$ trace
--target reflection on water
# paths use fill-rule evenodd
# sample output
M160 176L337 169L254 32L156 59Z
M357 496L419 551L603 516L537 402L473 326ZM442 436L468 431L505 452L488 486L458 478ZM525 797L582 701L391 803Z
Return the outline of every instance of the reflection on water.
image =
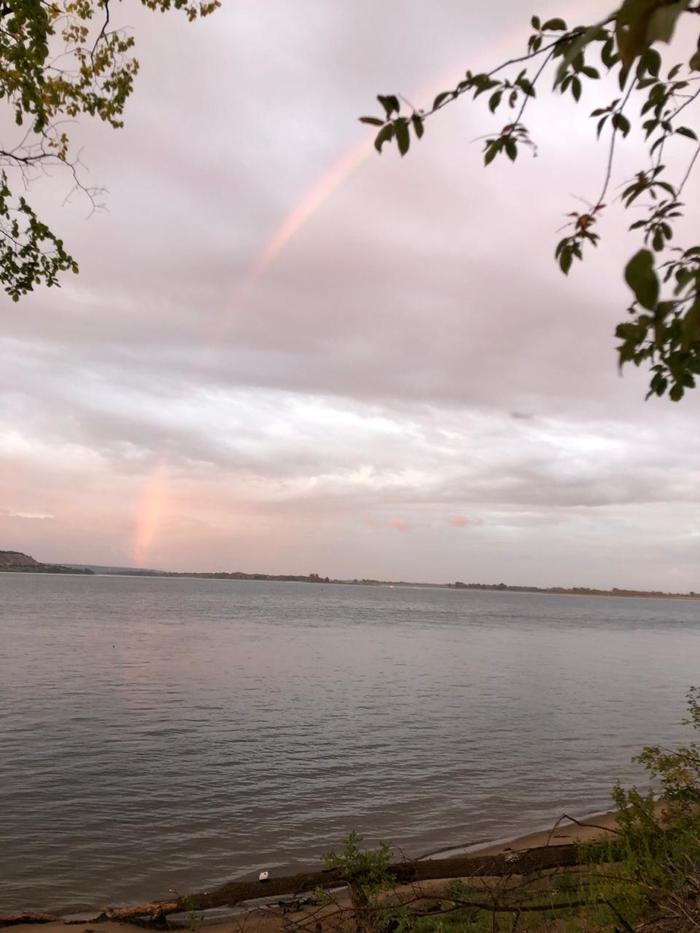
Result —
M536 828L566 809L582 812L605 808L613 779L635 776L628 759L646 741L680 739L684 690L700 676L700 602L572 597L435 590L144 578L2 575L0 579L0 846L0 910L64 908L133 901L204 886L261 868L284 869L311 862L353 827L371 839L386 838L413 852Z

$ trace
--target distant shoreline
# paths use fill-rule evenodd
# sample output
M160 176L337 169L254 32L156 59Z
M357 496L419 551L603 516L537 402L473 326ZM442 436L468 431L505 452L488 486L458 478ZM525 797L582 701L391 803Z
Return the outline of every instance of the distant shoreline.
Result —
M125 569L119 571L118 575L169 578L236 580L259 582L296 582L312 584L400 588L422 588L473 591L527 593L546 595L585 596L699 600L700 593L670 593L662 591L640 591L615 588L608 590L580 587L565 588L561 587L542 588L524 585L466 583L431 583L412 581L389 581L369 579L347 579L321 578L314 574L309 576L275 575L235 572L219 572L129 571ZM94 574L117 575L114 571L110 574L93 567Z
M452 583L434 583L369 579L342 579L323 577L316 573L304 575L212 571L208 572L185 571L181 572L142 568L118 567L83 564L47 564L38 562L28 555L12 551L0 551L0 573L26 573L100 575L169 578L178 578L265 582L295 582L319 585L340 585L395 588L409 587L489 592L528 593L544 595L583 596L700 600L700 592L678 593L654 590L646 591L620 588L604 589L584 587L541 587L500 583L494 584L456 581ZM11 560L3 560L3 555L12 556Z
M61 565L40 565L36 567L0 567L0 573L36 574L45 575L49 574L58 575L65 575L94 576L96 572L86 569L79 569Z

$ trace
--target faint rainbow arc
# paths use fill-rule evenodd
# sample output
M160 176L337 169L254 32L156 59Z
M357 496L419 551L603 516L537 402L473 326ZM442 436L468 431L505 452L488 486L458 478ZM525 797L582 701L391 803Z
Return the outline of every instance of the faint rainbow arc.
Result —
M352 147L337 160L305 193L297 204L285 217L268 240L248 271L246 279L249 283L256 281L280 253L285 246L341 184L365 161L372 151L373 143L372 139L364 139Z
M341 155L321 177L306 191L293 209L286 214L251 264L241 284L243 290L257 282L285 247L313 216L322 205L373 152L373 138L365 138ZM143 559L154 539L165 511L165 501L160 484L167 488L167 464L163 460L147 478L139 513L131 557L135 560L138 553ZM516 30L503 40L502 46L509 45L515 36L520 37L525 27ZM221 338L228 324L224 321L224 326L218 330L217 337ZM448 83L453 76L452 72L444 80ZM578 6L570 5L571 12L575 11ZM598 5L603 8L604 0L599 0ZM420 98L430 93L416 95Z
M168 508L169 498L169 468L165 460L161 460L149 475L142 493L137 513L136 524L131 553L131 561L135 565L141 564L145 560L158 532Z
M374 151L374 137L364 139L350 148L303 194L299 202L284 218L274 231L251 265L245 277L246 285L255 282L281 252L284 247L314 214L328 198ZM417 99L429 97L436 84L450 84L454 78L454 71L450 70L449 75L446 70L443 78L416 95ZM521 38L527 27L523 24L498 43L497 48L510 47L515 38ZM564 12L567 17L578 9L578 4L571 3ZM607 9L607 0L594 1L594 6Z

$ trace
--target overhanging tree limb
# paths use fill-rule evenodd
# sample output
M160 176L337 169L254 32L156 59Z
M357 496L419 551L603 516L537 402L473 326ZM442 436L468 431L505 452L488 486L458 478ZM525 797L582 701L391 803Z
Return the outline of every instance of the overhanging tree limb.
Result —
M0 285L15 302L39 285L58 286L61 273L78 270L77 261L67 252L62 240L41 221L20 191L32 184L28 169L39 170L50 165L66 168L73 180L75 188L86 194L93 210L98 189L86 187L79 178L79 158L72 153L66 121L83 117L96 118L114 128L122 127L125 105L132 92L139 65L133 54L135 38L124 29L111 29L110 0L21 0L0 5L0 95L21 138L0 140ZM180 10L190 21L214 12L221 0L141 0L142 5L155 11Z
M621 95L590 113L596 121L596 137L610 133L601 193L585 212L570 212L566 226L571 230L556 244L555 257L562 272L568 274L574 262L584 260L585 250L601 241L597 228L612 184L617 147L635 129L641 131L648 145L648 161L625 186L619 198L624 208L643 206L647 216L630 224L630 231L640 231L645 243L626 265L625 278L635 298L628 310L631 317L616 327L619 362L647 366L650 372L649 395L668 395L678 401L700 376L700 247L673 247L674 223L687 212L680 198L700 155L700 141L694 126L679 123L681 115L697 122L699 114L691 109L700 95L700 38L697 23L700 5L683 0L625 0L601 22L570 27L558 16L544 22L534 15L526 52L477 74L469 70L456 86L437 95L429 108L404 112L398 95L378 95L384 115L360 117L361 121L376 127L375 148L381 153L386 145L396 143L401 157L407 154L415 140L423 138L426 121L447 106L470 95L473 100L488 93L488 109L494 114L505 106L515 114L498 132L484 136L483 158L486 166L502 155L515 162L522 146L535 147L522 118L551 66L553 93L568 95L574 105L581 100L584 83L601 79L600 66L617 79ZM662 159L671 140L689 140L698 144L682 177L674 182ZM669 44L678 32L696 38L697 48L686 61L666 67L658 45ZM636 118L625 112L633 98L641 104ZM531 76L529 68L538 60L538 66Z

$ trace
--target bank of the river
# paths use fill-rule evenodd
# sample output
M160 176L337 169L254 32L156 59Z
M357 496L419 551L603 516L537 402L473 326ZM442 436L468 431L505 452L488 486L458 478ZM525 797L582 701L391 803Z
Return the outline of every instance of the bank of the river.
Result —
M208 892L194 892L169 901L154 901L120 908L99 907L79 915L19 914L0 916L0 927L21 926L23 931L41 933L65 933L68 926L80 933L91 933L94 924L99 924L100 933L122 933L126 930L142 930L149 919L161 926L216 925L220 933L240 933L244 917L246 933L276 933L283 930L290 913L300 920L318 907L304 905L300 894L310 893L320 886L329 886L328 873L312 871L304 875L272 877L266 881L232 881ZM534 868L563 867L575 864L574 843L586 842L604 837L615 830L615 814L608 812L580 818L563 817L550 827L511 839L473 846L466 850L436 852L413 863L405 863L396 874L400 879L427 893L448 879L482 879L498 875L505 869L524 871Z

